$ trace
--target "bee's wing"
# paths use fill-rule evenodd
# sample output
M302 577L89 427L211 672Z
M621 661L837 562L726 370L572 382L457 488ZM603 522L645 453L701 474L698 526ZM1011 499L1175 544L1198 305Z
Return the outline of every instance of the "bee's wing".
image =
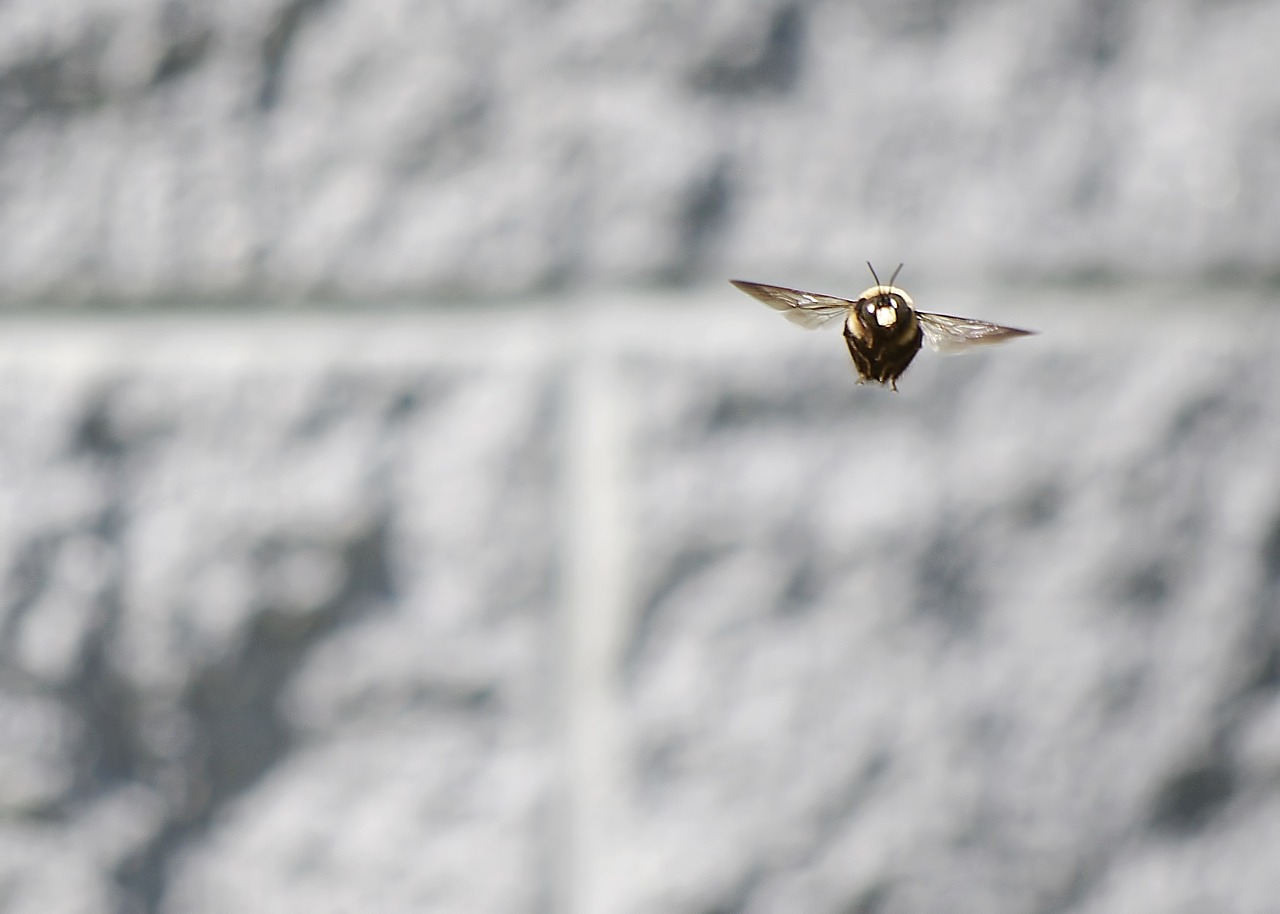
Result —
M856 302L845 299L781 287L735 280L730 280L731 284L781 313L789 320L807 329L813 329L838 316L845 314Z
M947 353L958 352L974 346L1001 342L1005 340L1033 334L1034 332L977 320L921 311L915 312L927 343L934 351Z

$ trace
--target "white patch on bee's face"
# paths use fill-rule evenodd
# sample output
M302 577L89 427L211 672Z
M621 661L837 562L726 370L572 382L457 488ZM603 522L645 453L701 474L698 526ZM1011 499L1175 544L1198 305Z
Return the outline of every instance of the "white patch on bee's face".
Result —
M891 304L887 304L877 307L875 316L876 321L881 327L888 328L892 327L896 323L898 315L896 307Z

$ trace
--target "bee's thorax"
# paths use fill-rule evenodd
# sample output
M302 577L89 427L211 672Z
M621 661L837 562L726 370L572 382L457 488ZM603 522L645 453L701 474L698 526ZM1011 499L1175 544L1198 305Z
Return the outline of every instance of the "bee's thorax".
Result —
M911 297L901 288L889 285L877 285L864 290L858 297L859 301L873 300L892 297L896 298L910 308L914 308L914 303Z

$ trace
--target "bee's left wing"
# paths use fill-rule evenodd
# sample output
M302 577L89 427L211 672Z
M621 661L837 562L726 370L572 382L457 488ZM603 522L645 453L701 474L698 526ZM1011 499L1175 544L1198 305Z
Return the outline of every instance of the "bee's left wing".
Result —
M991 344L1022 336L1033 335L1035 331L1029 331L977 320L920 311L916 314L926 342L935 351L947 353L960 351L978 345Z
M846 314L848 309L855 306L856 302L841 298L787 288L743 281L730 280L732 285L781 313L789 320L807 329L813 329L840 315Z

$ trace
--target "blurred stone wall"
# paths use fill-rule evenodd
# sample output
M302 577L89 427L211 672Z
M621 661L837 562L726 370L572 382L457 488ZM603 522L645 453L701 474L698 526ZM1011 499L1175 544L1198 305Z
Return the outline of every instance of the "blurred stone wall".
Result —
M745 298L743 310L682 298L467 316L8 322L0 342L0 908L7 912L442 911L707 912L1268 913L1280 896L1280 374L1276 318L1239 301L1217 303L1240 319L1205 337L1198 305L986 301L988 316L1028 318L1044 335L953 360L922 353L896 393L857 386L837 335L803 334Z
M4 302L337 299L513 294L591 283L670 283L744 273L847 280L868 259L947 277L1275 279L1280 214L1280 2L997 0L610 2L238 0L213 4L175 0L13 0L0 11L0 288Z
M0 324L0 910L8 914L419 911L584 914L1104 914L1275 914L1280 875L1280 367L1273 296L1228 287L1274 280L1280 208L1280 3L613 2L15 1L0 6L0 303L12 311ZM897 264L923 307L1039 327L1042 336L952 361L923 354L896 394L857 386L836 335L804 335L722 283L727 276L861 288L864 260ZM519 305L410 313L366 304L525 296ZM1081 280L1169 280L1118 295ZM285 314L298 301L335 302L346 314ZM236 305L238 314L162 314L204 303ZM152 309L147 316L94 317L98 304ZM46 312L67 303L89 306L75 319ZM666 290L627 300L623 286Z

